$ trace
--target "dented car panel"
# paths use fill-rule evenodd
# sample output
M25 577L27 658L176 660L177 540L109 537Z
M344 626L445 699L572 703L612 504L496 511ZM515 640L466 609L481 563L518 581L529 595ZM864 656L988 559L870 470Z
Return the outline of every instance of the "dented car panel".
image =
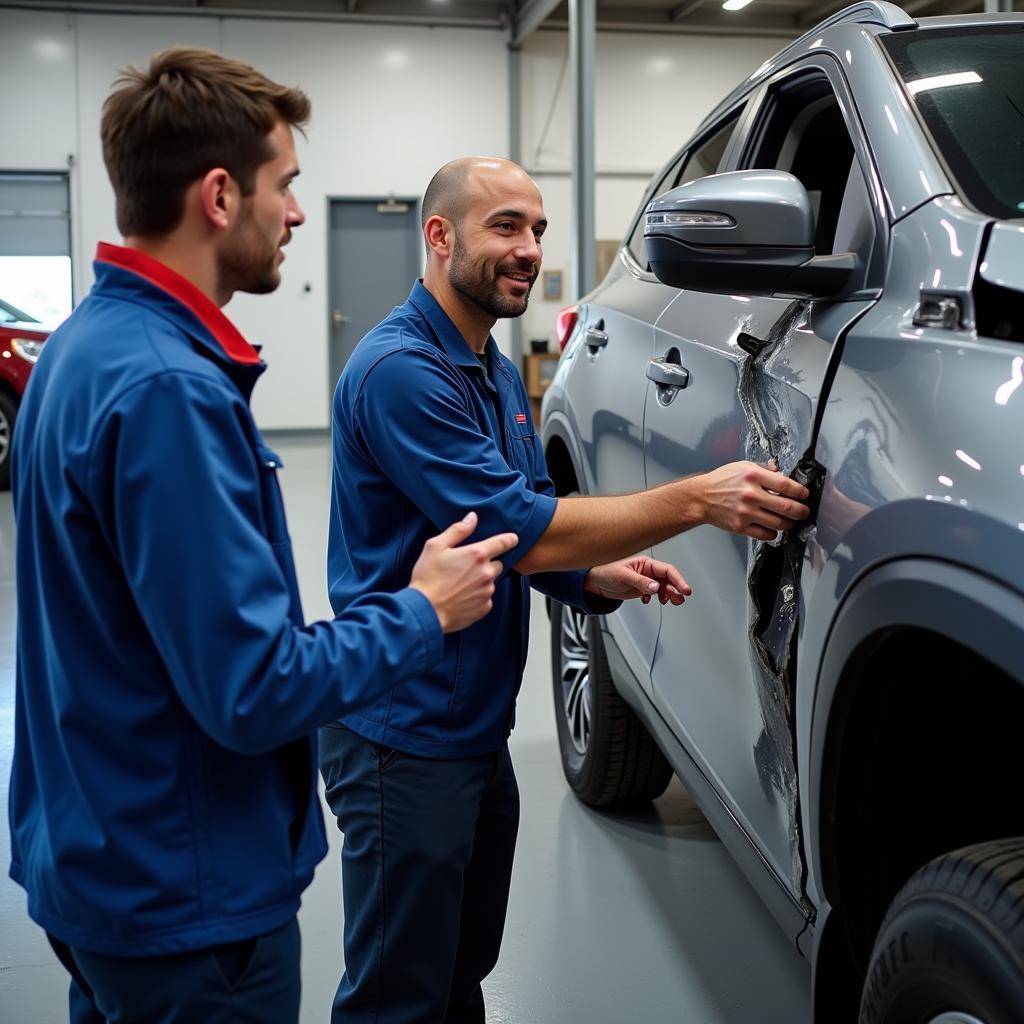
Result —
M651 675L659 710L686 741L704 772L716 779L731 809L794 898L800 899L804 872L799 833L797 772L794 748L794 681L789 665L798 617L803 539L785 536L772 545L701 526L654 547L654 556L682 567L696 597L687 604L685 624L671 607L665 608ZM811 446L814 412L835 342L843 327L870 307L870 301L840 303L813 316L808 301L689 293L681 291L655 324L655 353L678 362L690 371L690 385L667 402L661 387L649 386L644 416L646 484L650 486L745 458L764 463L773 460L789 474Z

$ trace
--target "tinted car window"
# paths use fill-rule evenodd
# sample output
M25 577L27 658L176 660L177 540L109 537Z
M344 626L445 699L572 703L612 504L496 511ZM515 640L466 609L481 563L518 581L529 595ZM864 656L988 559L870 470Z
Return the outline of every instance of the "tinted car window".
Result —
M871 212L863 176L854 155L854 145L827 75L817 70L805 70L779 82L769 91L759 123L755 127L752 146L742 163L745 168L772 168L793 174L805 186L815 214L815 252L820 255L857 249L871 241Z
M675 162L654 191L654 196L694 179L715 173L719 167L739 117L737 110L727 122L702 141L695 149L691 149ZM637 263L645 269L649 269L644 243L644 218L641 211L628 242L628 247Z
M1003 27L953 32L937 30L911 33L909 39L895 33L882 40L935 142L968 201L980 211L1001 218L1020 217L1024 207L1024 78L1021 68L1024 57L1024 26Z

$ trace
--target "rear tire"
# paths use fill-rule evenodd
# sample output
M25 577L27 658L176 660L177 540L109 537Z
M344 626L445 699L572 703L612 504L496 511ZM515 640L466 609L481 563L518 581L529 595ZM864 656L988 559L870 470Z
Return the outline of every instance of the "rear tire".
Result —
M571 789L583 802L596 807L622 806L652 800L663 793L671 779L673 770L639 719L615 689L602 641L598 618L557 602L551 602L551 617L553 692L563 772Z
M1024 838L1012 838L964 848L932 861L915 874L895 897L876 939L860 1005L859 1024L1017 1024L1024 1019Z
M10 488L10 476L11 452L18 406L7 394L0 392L0 490L6 490Z

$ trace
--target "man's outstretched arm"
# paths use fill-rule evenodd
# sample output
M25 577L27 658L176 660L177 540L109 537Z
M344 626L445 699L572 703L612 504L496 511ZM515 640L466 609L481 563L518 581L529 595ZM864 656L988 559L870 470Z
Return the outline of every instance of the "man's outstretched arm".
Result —
M777 531L790 529L810 513L802 501L809 496L806 488L778 472L750 462L728 464L710 472L673 481L649 490L627 495L560 498L548 528L515 567L522 574L587 567L619 560L697 525L709 524L730 532L769 541Z

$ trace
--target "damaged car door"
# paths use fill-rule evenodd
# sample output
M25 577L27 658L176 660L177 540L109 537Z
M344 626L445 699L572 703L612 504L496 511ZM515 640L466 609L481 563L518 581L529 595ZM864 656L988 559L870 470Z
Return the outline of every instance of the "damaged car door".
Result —
M735 163L742 171L695 182L697 221L667 199L648 206L648 253L661 280L672 279L670 264L657 262L651 240L666 209L668 222L696 224L697 238L713 201L717 184L734 237L746 230L743 200L750 198L755 233L780 210L788 217L787 188L803 203L806 263L780 286L780 271L756 244L732 258L719 248L721 265L695 259L682 277L688 281L655 324L655 357L649 365L644 420L646 485L650 486L745 458L762 464L774 460L787 475L813 466L815 418L839 338L874 302L879 292L871 287L885 225L869 152L856 132L852 108L839 68L824 59L790 68L766 84ZM664 607L652 674L656 704L795 902L802 902L803 867L794 743L793 656L801 612L800 578L807 526L768 542L754 542L704 525L656 546L654 556L679 565L695 592L683 608ZM783 262L799 249L784 245Z

